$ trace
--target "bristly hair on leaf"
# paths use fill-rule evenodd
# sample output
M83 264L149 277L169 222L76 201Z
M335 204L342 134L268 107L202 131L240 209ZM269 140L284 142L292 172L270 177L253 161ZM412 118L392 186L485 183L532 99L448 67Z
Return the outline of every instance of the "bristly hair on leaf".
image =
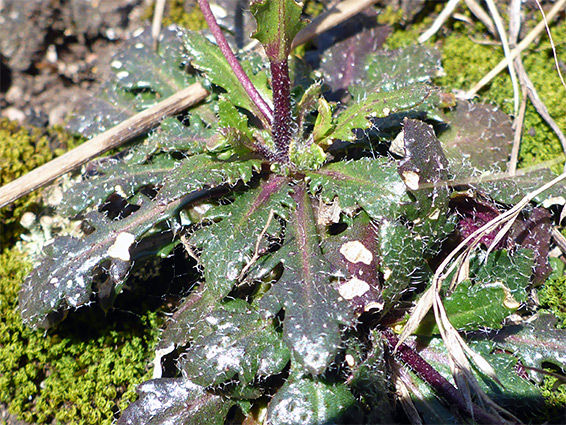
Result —
M139 398L122 413L117 424L305 423L386 423L404 417L399 404L414 423L465 423L476 420L503 425L509 417L491 399L508 408L514 399L499 396L516 387L529 399L540 400L540 388L515 371L514 364L540 369L541 361L560 352L551 339L566 340L562 331L537 332L551 320L543 317L508 331L509 315L537 309L530 297L534 283L543 282L549 272L551 217L545 209L531 205L534 195L511 209L512 199L522 192L519 184L510 189L510 178L480 170L506 189L489 191L487 182L474 183L449 144L457 144L470 127L487 136L501 114L483 106L479 115L448 111L455 106L455 97L433 84L441 69L439 54L424 45L391 52L380 50L387 32L361 27L345 43L347 55L316 51L297 58L291 50L293 39L304 26L302 5L292 0L255 0L249 8L258 25L254 36L263 46L268 62L258 52L232 51L230 40L217 23L208 0L198 0L217 44L203 34L179 29L166 33L175 39L169 51L161 42L158 52L140 41L119 57L122 71L111 84L121 106L130 99L129 112L170 90L167 80L179 85L200 82L211 95L180 116L166 118L157 129L115 155L88 165L79 182L65 190L57 210L83 222L82 233L62 236L49 245L20 290L20 311L27 326L49 328L96 300L107 309L117 297L126 297L154 279L165 289L172 286L160 276L138 276L138 267L146 260L171 256L191 269L191 274L179 276L184 288L166 297L170 314L156 349L154 378L138 386ZM457 259L451 249L486 225L483 234ZM156 73L143 73L143 84L135 79L145 53ZM469 151L469 164L480 164L485 140ZM508 145L502 140L493 156L495 162L506 161ZM504 238L496 223L517 222ZM95 109L92 116L113 115L115 109ZM91 133L94 123L75 129ZM435 132L451 127L440 141ZM556 357L551 363L563 368L565 362ZM455 176L468 179L460 184L450 180ZM517 336L534 341L528 348ZM341 82L339 72L351 70ZM405 326L401 339L394 334ZM530 421L530 411L519 414Z

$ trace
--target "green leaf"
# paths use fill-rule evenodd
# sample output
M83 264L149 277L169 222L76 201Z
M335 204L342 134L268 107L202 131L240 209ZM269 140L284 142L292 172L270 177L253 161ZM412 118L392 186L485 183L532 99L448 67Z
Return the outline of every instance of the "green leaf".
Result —
M297 380L287 380L275 395L268 406L266 422L272 425L314 425L334 423L349 423L347 416L356 404L355 398L346 385L341 383L332 384L324 381L306 378Z
M519 308L527 300L527 288L530 282L533 266L532 252L529 250L519 249L512 255L505 250L493 251L485 261L480 257L472 257L470 265L470 280L463 281L452 293L443 299L443 303L451 323L459 330L469 331L481 328L500 329L504 319ZM439 331L432 317L431 317L426 319L421 328L426 333L431 332L436 335ZM431 331L426 331L427 327Z
M269 60L279 62L286 61L290 51L292 42L296 35L306 24L301 21L302 6L293 0L253 0L250 6L251 11L257 22L257 29L251 36L255 38L263 45Z
M418 109L429 110L435 102L436 97L431 88L423 85L416 85L408 88L403 88L390 92L371 92L364 96L364 98L349 106L338 115L334 120L334 131L327 136L330 140L321 139L320 143L330 144L334 140L353 141L357 138L352 131L355 129L366 129L372 127L371 118L383 118L400 111Z
M243 385L248 385L258 376L267 377L280 372L287 364L290 358L289 351L282 339L281 332L276 330L274 319L264 320L258 311L243 300L236 299L228 301L196 324L195 337L187 351L182 354L180 361L180 368L189 379L202 386L217 385L237 376Z
M158 202L168 202L183 196L194 191L213 188L224 184L233 185L240 181L246 183L250 181L254 173L261 169L261 161L257 160L237 161L226 162L216 160L205 154L190 157L186 159L179 164L164 178L163 185L157 196Z
M341 343L340 325L353 325L353 318L349 307L332 284L332 267L322 255L316 224L309 198L303 185L297 185L295 189L294 198L298 207L286 226L286 240L284 246L273 255L283 263L284 270L280 278L259 302L260 307L266 309L273 315L277 314L282 307L285 311L284 330L284 338L291 349L295 360L302 364L306 370L314 375L321 374L334 359Z
M323 140L334 130L335 126L332 121L332 115L333 111L331 105L322 97L318 99L318 113L312 134L314 143L319 144Z
M125 161L111 159L100 161L98 165L91 168L96 173L94 177L85 179L69 188L64 192L62 201L57 207L61 214L73 216L83 211L90 206L97 206L103 204L111 194L115 193L127 199L134 195L142 186L157 185L175 168L177 161L169 155L159 155L150 163L133 165Z
M189 425L223 425L229 411L236 402L214 394L184 378L163 378L147 381L140 385L137 389L140 398L131 404L122 414L116 425L133 425L137 424L152 425L178 424Z
M209 82L223 88L227 92L223 95L234 105L245 109L259 116L256 106L252 102L240 82L232 71L229 64L222 53L219 47L209 41L202 35L195 32L188 31L183 34L183 41L191 57L191 64L197 69L204 72ZM265 71L257 70L255 74L251 68L243 63L242 65L248 76L265 99L271 99L271 96L265 97L266 90L267 78Z
M111 59L111 74L94 98L86 98L73 118L68 125L71 130L79 133L86 137L91 137L108 129L139 112L176 93L196 80L186 72L187 55L175 28L165 28L161 33L157 51L153 47L153 38L149 28L129 39L125 47Z
M563 370L566 370L566 354L564 348L566 345L566 329L556 329L556 317L546 314L541 314L539 317L532 321L523 325L508 326L491 336L497 347L513 353L524 365L532 368L543 369L544 363L549 363L557 366ZM542 375L534 371L528 371L528 374L539 382L542 382Z
M336 288L350 304L352 310L359 314L370 311L382 310L384 305L382 296L383 286L383 280L378 268L381 260L377 254L378 238L376 225L364 211L360 211L344 231L338 234L326 234L321 244L321 248L325 257L335 268L343 273L343 277L337 282ZM366 291L352 291L356 286ZM319 224L321 221L321 214L319 209ZM359 257L361 252L363 256Z
M157 204L142 197L140 208L124 219L111 221L99 213L90 213L86 219L95 230L84 238L66 237L59 238L45 248L45 255L40 264L26 279L19 296L20 311L24 322L33 327L50 327L63 318L66 311L89 303L93 292L92 284L97 271L104 262L109 262L105 269L115 287L117 293L130 268L130 261L134 257L135 243L159 223L174 216L187 201L187 197Z
M406 191L405 185L401 180L397 172L397 167L394 162L386 158L381 157L373 159L365 158L354 161L345 161L328 164L319 170L305 172L306 177L310 180L309 189L312 194L319 194L325 202L330 203L338 196L340 208L348 214L352 214L357 207L362 207L371 218L378 219L385 217L394 219L400 216L403 210L403 205L411 201Z
M309 114L314 110L321 95L321 90L322 88L320 83L316 83L309 86L303 94L300 100L297 102L294 115L297 117L297 126L300 132L302 132L304 123L306 122Z
M357 394L362 405L367 412L364 423L373 424L390 424L394 423L393 419L395 412L393 404L389 397L389 388L391 379L390 372L386 359L386 354L384 343L378 332L374 330L370 334L369 341L371 345L368 351L357 338L346 342L353 341L352 345L347 345L347 352L346 357L349 353L354 362L349 364L351 368L350 374L351 378L351 390Z
M196 114L190 115L190 126L183 125L178 119L172 117L168 117L163 120L158 128L151 132L145 140L135 145L126 157L127 162L131 164L139 163L143 163L156 154L163 152L182 152L184 156L190 156L203 153L208 140L214 136L214 130L205 127Z
M367 56L366 63L366 73L358 78L355 83L349 87L350 93L356 98L362 97L369 91L390 92L417 84L428 83L435 77L441 75L442 71L439 52L426 46L415 44L406 48Z
M275 176L266 181L262 181L258 187L236 195L234 202L228 205L215 207L207 212L206 218L215 221L211 225L198 230L191 237L190 241L198 249L203 251L200 257L200 263L203 268L207 288L217 293L221 294L230 289L236 282L243 268L252 258L259 235L268 223L270 211L282 218L288 218L288 207L295 204L289 194L290 189L287 178ZM275 236L279 235L281 228L278 220L274 217L267 228L267 235ZM261 244L262 248L266 247L267 240L263 239Z

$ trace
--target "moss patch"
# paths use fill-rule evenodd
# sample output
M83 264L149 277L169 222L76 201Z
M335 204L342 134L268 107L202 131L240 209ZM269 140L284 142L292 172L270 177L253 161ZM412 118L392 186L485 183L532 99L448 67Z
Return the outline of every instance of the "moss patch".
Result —
M22 281L32 266L22 259L23 255L15 249L9 249L0 254L0 402L6 404L11 412L27 422L35 423L88 424L112 424L116 414L127 406L135 397L134 387L141 382L150 378L148 361L157 340L161 320L156 312L130 311L125 313L111 312L106 316L94 309L84 308L54 331L35 331L24 326L17 310L17 295Z
M207 28L206 22L196 2L196 1L185 8L185 0L168 0L166 6L161 24L166 27L172 24L175 24L190 30L197 31ZM152 20L155 6L154 2L145 12L142 17L143 19Z
M79 144L81 139L70 136L60 128L56 128L45 130L34 128L28 129L6 119L0 119L0 186L5 184L25 174L29 171L49 161L66 150ZM0 250L6 246L14 243L21 230L19 223L22 214L27 211L38 212L38 202L40 198L39 194L35 192L0 210Z

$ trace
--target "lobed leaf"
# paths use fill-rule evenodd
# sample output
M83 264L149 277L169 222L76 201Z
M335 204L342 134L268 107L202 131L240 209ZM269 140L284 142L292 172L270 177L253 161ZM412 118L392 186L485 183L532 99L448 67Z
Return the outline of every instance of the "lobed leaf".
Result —
M19 305L23 321L30 326L47 328L58 322L69 308L76 308L90 302L93 291L92 285L97 271L108 261L107 273L118 291L129 269L132 252L136 242L157 224L172 217L191 198L183 198L156 205L145 198L136 212L121 220L110 221L98 213L92 213L86 218L95 230L83 238L61 237L45 248L45 256L42 261L25 280L19 296Z
M542 314L531 322L521 325L507 326L501 330L490 335L490 339L495 343L497 347L510 352L520 360L524 366L526 366L537 369L543 369L544 363L549 363L557 366L563 370L566 370L566 355L564 348L566 345L566 329L556 329L556 318L548 314ZM538 382L542 382L542 375L535 370L527 371L528 375Z
M322 254L311 204L304 185L295 186L294 198L297 205L296 211L287 223L285 243L274 255L284 265L283 273L259 302L259 306L274 315L283 308L285 312L284 329L284 339L293 353L294 359L303 365L306 371L315 375L321 374L334 359L341 342L340 325L353 325L353 318L349 307L332 284L333 276L333 269Z
M262 230L266 228L266 235L278 236L281 231L281 226L278 220L274 219L267 225L271 210L279 217L287 219L289 215L288 208L294 204L289 192L290 191L288 179L283 177L274 176L266 181L262 181L258 187L239 194L235 194L235 201L230 204L216 207L207 212L206 218L216 221L208 226L198 230L192 235L190 241L198 250L202 250L199 260L204 272L207 288L215 293L222 294L231 289L236 282L243 268L251 259ZM263 240L261 246L266 247L266 240Z
M403 88L389 92L371 92L364 94L363 98L349 106L338 114L334 120L334 130L325 137L331 140L355 141L357 137L352 131L356 129L369 129L372 125L372 119L387 117L393 113L410 110L421 110L425 111L432 110L440 101L433 89L424 85L414 85L414 86ZM324 139L322 139L327 144L331 144Z
M79 133L86 137L91 137L104 131L186 87L194 81L194 77L190 76L186 71L187 55L175 27L169 27L161 32L157 52L153 47L153 38L149 27L138 33L127 42L125 49L114 56L111 65L111 78L100 89L96 97L88 98L80 104L77 113L68 125L71 130Z
M224 184L233 185L240 181L246 183L251 180L254 172L259 172L261 168L261 161L257 160L237 161L218 161L205 154L201 154L187 158L178 164L163 180L162 187L157 196L157 202L169 202L194 191L213 188Z
M75 184L65 191L61 202L57 207L61 214L74 216L92 206L101 206L111 194L115 193L126 199L131 198L141 187L152 185L159 185L168 174L175 168L177 161L169 155L162 155L157 157L151 163L132 165L125 161L113 159L103 160L91 167L91 172L95 173L94 177L87 178Z
M245 109L252 112L257 116L260 116L256 107L250 99L245 90L231 69L229 64L220 50L220 48L206 39L203 35L195 32L188 31L183 34L183 40L186 48L190 54L192 66L204 73L209 83L211 83L223 88L227 92L223 95L234 105ZM248 76L265 99L271 99L271 96L264 95L270 91L267 88L267 77L264 70L257 69L252 70L251 65L246 66L244 61L243 66Z
M331 203L335 197L339 198L340 209L350 214L359 207L363 208L371 218L378 219L385 217L393 219L401 215L404 204L411 201L406 191L405 185L401 180L397 172L397 167L394 162L382 157L373 159L365 158L354 161L345 161L328 164L319 170L304 172L309 182L309 189L312 194L319 194L325 203Z
M255 0L251 2L250 9L257 23L257 30L251 35L262 44L269 59L278 62L286 61L290 51L292 42L296 35L306 24L301 21L302 6L293 0Z
M356 405L355 398L346 385L341 383L332 384L321 380L315 380L307 378L289 380L281 387L270 402L267 411L266 422L272 425L293 425L297 424L312 425L331 423L345 423L346 417Z
M184 378L162 378L147 381L138 386L137 391L140 398L128 406L119 419L116 425L164 425L169 424L200 425L222 425L230 409L236 402L214 394Z
M236 377L244 385L248 385L257 377L267 377L281 372L288 362L290 357L288 349L284 343L273 319L267 320L263 319L258 311L243 300L235 299L223 303L221 307L212 312L195 325L196 329L190 346L183 354L180 359L179 367L192 382L204 386L216 385Z
M350 93L356 98L363 97L367 91L392 92L400 89L431 82L432 78L440 75L442 71L439 52L426 46L415 44L404 49L400 49L367 56L365 68L365 72L349 88Z

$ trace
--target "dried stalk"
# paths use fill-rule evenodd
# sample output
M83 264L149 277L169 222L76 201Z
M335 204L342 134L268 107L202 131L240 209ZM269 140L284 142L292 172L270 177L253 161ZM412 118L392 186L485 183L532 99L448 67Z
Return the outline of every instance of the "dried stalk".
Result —
M58 177L72 170L99 155L145 133L154 127L165 117L177 114L204 99L209 94L200 84L196 83L182 90L152 107L130 118L84 143L78 147L22 176L0 188L0 208L29 193L49 183Z
M507 67L509 62L517 57L521 51L527 48L541 32L545 30L547 23L551 22L558 13L563 10L566 4L566 0L558 0L546 16L546 19L541 20L531 32L520 42L516 48L510 51L509 57L505 58L497 65L467 92L463 94L463 99L471 99L486 85L505 68Z

